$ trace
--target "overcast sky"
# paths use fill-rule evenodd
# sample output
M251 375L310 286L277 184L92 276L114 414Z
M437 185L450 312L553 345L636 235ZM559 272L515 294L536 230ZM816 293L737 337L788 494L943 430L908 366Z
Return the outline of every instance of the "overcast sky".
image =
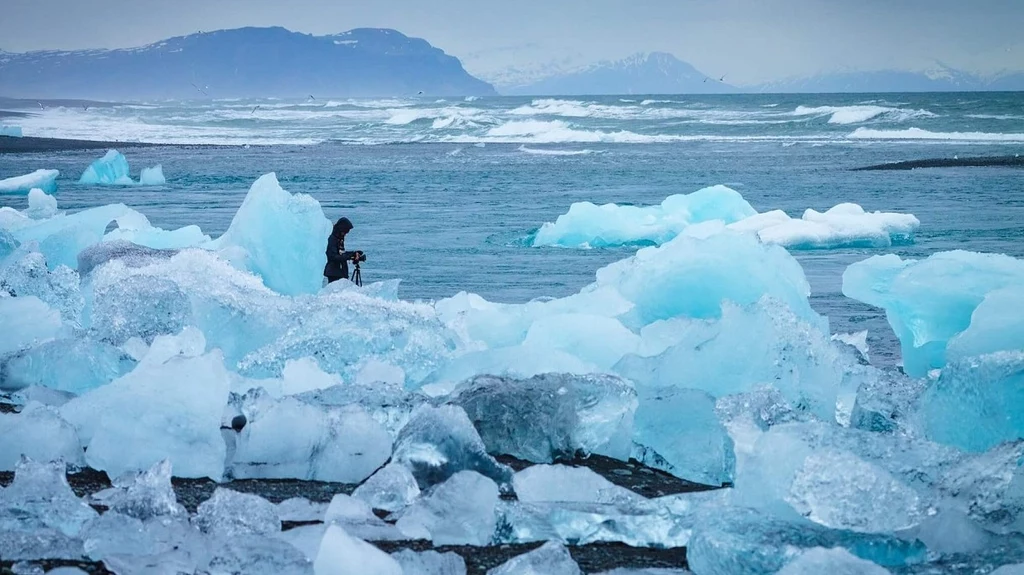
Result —
M505 1L477 0L100 0L3 0L0 21L0 49L12 51L138 46L167 37L223 28L278 25L297 31L318 34L334 33L357 27L389 27L426 40L463 60L470 71L487 77L506 67L526 68L555 61L568 65L620 58L639 51L668 51L710 75L727 74L732 83L745 84L840 69L927 69L937 62L983 74L1024 69L1024 0L537 0Z

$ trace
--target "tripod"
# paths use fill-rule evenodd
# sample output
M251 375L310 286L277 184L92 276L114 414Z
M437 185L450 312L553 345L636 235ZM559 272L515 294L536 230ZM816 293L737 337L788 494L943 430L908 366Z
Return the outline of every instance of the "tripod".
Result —
M357 259L354 262L354 268L351 279L352 282L361 287L362 285L361 272L360 263Z

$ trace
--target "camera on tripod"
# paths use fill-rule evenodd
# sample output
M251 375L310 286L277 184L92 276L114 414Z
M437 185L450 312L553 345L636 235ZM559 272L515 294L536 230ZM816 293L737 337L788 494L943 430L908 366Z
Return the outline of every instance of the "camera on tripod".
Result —
M354 251L351 260L356 263L365 262L366 260L366 256L364 252L360 251Z

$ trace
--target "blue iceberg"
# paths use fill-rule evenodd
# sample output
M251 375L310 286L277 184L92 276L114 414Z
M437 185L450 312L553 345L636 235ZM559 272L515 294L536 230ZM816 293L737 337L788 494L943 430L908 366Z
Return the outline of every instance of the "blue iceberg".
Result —
M900 341L904 366L907 373L915 377L925 376L929 370L941 368L947 364L947 347L953 339L962 336L953 347L959 359L970 355L1022 348L1021 330L1022 308L1013 303L1020 300L1020 286L1024 286L1024 261L1000 254L987 254L961 251L940 252L922 260L902 260L896 255L876 256L849 266L843 275L843 293L849 297L885 309L888 320ZM991 295L992 299L982 308L982 304Z
M109 150L103 157L95 161L85 170L80 178L79 183L91 185L132 185L136 183L129 177L129 164L124 155L115 150Z
M80 178L79 183L89 185L118 185L122 186L141 185L162 185L166 183L161 165L142 169L139 183L131 179L129 171L129 164L125 156L116 150L111 149L101 158L95 161L85 170Z
M23 132L22 128L18 126L4 125L0 125L0 136L13 137L18 138L23 137Z
M24 194L29 192L33 189L38 189L51 194L57 191L56 178L60 175L58 170L39 169L29 174L4 179L0 179L0 194Z
M781 210L759 213L737 192L725 186L717 185L685 195L668 196L660 205L643 207L611 204L598 206L589 202L574 203L566 214L559 216L554 223L546 223L528 238L530 245L581 248L600 248L635 245L661 245L676 237L689 227L699 223L715 220L728 224L730 229L754 234L763 242L793 249L816 249L846 247L886 247L912 242L920 221L911 214L867 212L859 205L850 203L839 204L822 213L808 208L800 218L793 218Z

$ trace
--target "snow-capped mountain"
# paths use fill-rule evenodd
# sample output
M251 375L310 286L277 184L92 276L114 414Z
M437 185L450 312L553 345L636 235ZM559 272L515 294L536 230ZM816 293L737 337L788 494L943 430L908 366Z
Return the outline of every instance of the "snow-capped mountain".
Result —
M989 89L987 82L971 74L938 64L932 68L921 72L893 70L837 72L801 78L786 79L757 86L758 92L790 93L838 93L861 92L869 93L890 92L951 92L981 90Z
M718 93L737 92L736 88L724 82L724 78L712 78L670 54L661 52L636 54L621 60L598 63L522 85L503 87L502 92L507 94L530 95L568 95Z
M432 96L495 95L494 87L466 73L458 59L420 39L411 38L391 29L357 29L337 35L317 36L293 32L280 27L224 30L178 37L137 48L110 50L44 51L1 55L0 60L0 95L11 97L114 99L118 100L171 98L302 97L311 94L341 97L399 96L422 94Z

